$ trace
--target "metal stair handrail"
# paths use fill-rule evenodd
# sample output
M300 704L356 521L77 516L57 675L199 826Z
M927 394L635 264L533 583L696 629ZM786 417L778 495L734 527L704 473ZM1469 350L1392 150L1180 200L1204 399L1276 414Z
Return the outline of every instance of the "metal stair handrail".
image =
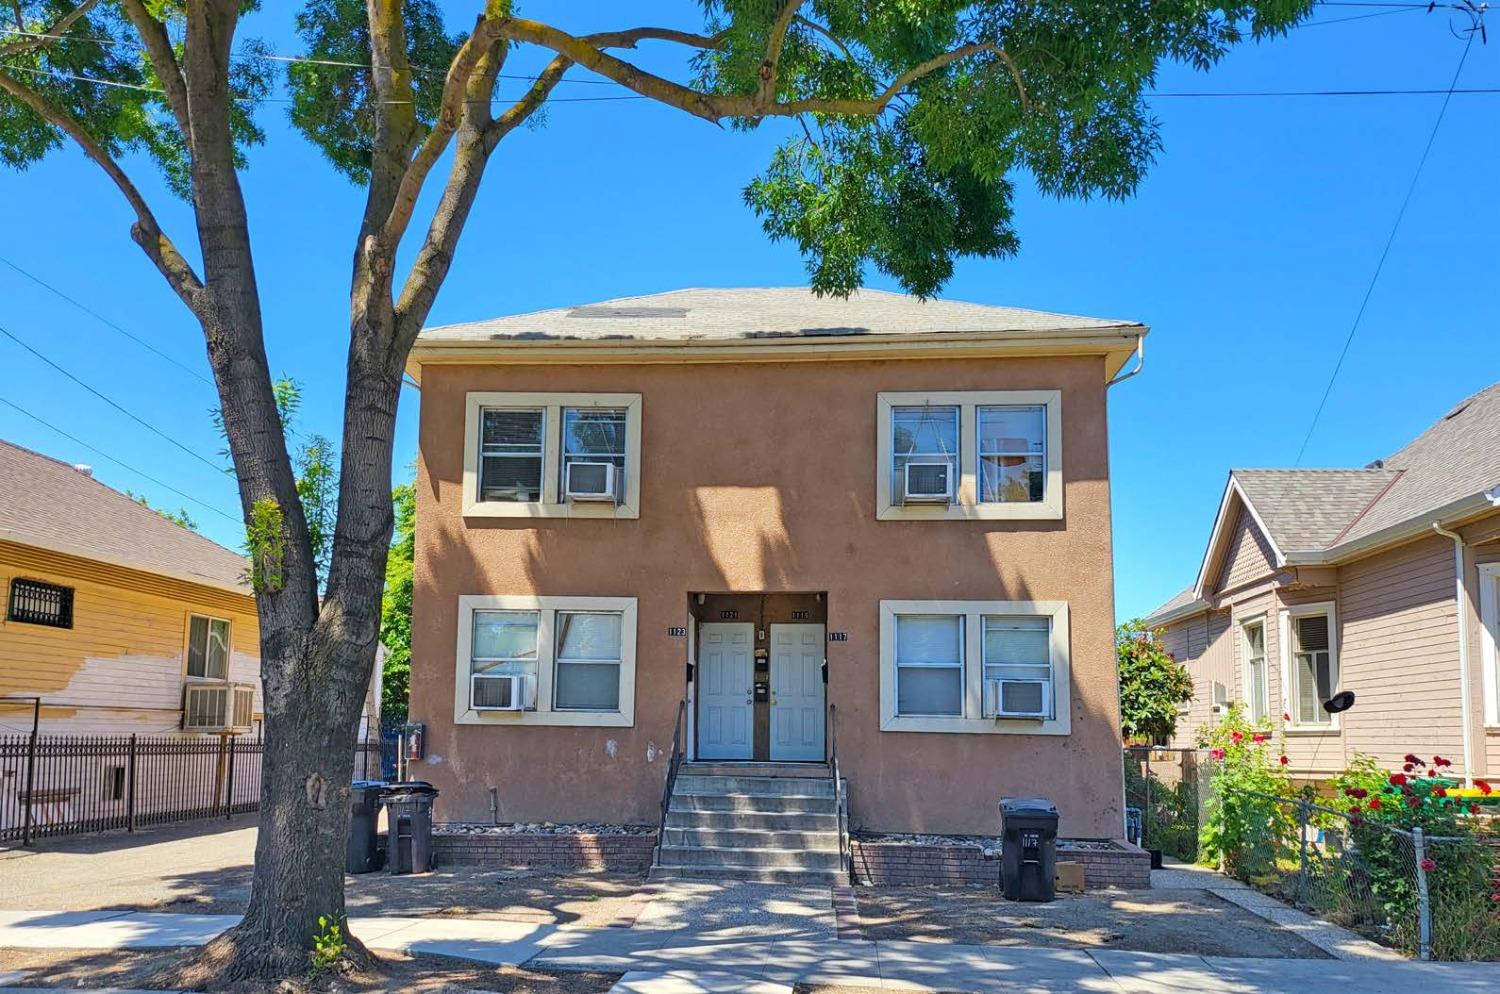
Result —
M663 795L661 801L657 841L654 864L659 866L661 862L661 849L665 842L666 823L677 776L684 756L685 722L686 700L679 701L675 719Z
M852 874L852 853L849 839L847 797L841 772L837 748L836 727L836 705L829 704L827 711L829 750L829 768L833 784L839 841L840 870L848 879Z

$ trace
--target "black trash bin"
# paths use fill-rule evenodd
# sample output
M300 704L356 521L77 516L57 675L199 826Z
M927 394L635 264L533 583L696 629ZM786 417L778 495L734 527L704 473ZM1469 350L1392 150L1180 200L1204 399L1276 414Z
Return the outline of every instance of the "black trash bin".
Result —
M377 824L380 807L380 795L387 785L380 781L360 780L351 784L351 814L346 857L346 872L353 874L364 873L378 869L379 865Z
M409 781L387 784L380 798L387 811L387 866L391 874L424 873L433 869L432 848L432 804L438 792L431 784L423 781Z
M1000 803L1001 827L1001 881L1003 893L1007 899L1022 901L1049 901L1055 898L1056 838L1058 815L1055 804L1043 798L1003 798Z

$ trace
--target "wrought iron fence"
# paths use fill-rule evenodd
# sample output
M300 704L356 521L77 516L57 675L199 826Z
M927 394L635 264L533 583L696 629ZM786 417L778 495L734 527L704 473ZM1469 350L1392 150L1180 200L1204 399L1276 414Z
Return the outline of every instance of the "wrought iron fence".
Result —
M232 737L188 737L0 735L0 842L30 842L34 838L143 827L166 822L227 816L259 809L263 742ZM379 775L380 744L367 741L356 746L355 773L365 769Z

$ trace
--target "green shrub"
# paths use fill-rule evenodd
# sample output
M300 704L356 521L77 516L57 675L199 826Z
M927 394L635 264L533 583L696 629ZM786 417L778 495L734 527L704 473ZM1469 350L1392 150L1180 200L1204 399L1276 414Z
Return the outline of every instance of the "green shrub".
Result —
M1276 800L1291 798L1292 791L1285 754L1272 740L1275 734L1268 722L1252 723L1245 716L1242 705L1232 702L1222 720L1205 731L1200 744L1208 749L1214 765L1199 838L1199 861L1212 865L1241 880L1254 881L1275 873L1279 861L1294 853L1297 819L1291 806Z
M1125 761L1126 794L1130 804L1141 808L1145 844L1179 860L1196 862L1198 854L1198 830L1199 804L1194 784L1187 778L1173 785L1165 782L1152 771L1147 771L1135 756L1127 751Z

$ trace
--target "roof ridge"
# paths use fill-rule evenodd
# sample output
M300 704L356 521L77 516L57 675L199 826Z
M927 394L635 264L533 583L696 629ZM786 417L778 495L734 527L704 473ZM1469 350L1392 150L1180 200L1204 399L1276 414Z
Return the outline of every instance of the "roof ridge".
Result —
M19 444L6 439L0 438L0 445L4 445L17 450L49 461L84 475L78 468L80 464L70 463L66 461L31 448Z
M1397 469L1391 478L1354 516L1335 537L1326 544L1324 548L1331 548L1337 545L1394 486L1403 476L1407 472L1403 469Z

